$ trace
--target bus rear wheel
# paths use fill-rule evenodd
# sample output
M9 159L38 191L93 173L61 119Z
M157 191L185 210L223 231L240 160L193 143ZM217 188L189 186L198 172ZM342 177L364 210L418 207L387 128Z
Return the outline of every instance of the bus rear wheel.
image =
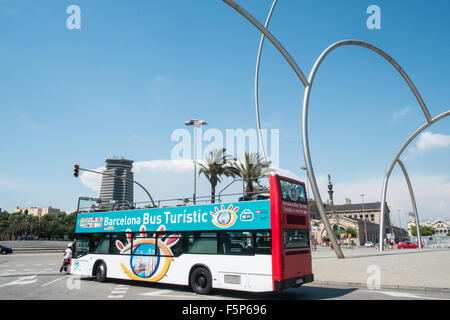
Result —
M210 293L212 289L212 278L211 274L207 268L201 267L196 267L192 272L189 280L190 286L193 291L198 294L202 294L206 295Z
M104 262L102 262L98 264L95 272L95 277L96 281L101 282L105 282L106 280L107 271L106 266Z

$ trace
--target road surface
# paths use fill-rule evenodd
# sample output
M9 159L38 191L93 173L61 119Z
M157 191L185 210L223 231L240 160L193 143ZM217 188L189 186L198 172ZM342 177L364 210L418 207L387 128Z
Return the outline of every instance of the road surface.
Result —
M370 290L366 288L357 288L333 286L324 286L311 283L299 288L286 290L280 293L249 293L221 290L216 290L210 295L206 296L194 294L188 287L173 286L121 280L110 280L105 283L99 283L90 278L80 278L64 273L58 273L62 254L58 253L42 253L40 254L16 254L4 256L0 256L0 300L172 300L209 300L213 301L226 300L322 300L330 299L335 300L386 300L399 299L403 300L417 299L421 300L438 299L450 299L450 292L436 292L385 290Z

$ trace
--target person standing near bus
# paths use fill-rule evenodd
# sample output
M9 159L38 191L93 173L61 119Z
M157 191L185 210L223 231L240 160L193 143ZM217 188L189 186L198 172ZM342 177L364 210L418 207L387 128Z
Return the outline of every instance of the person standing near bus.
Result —
M67 266L70 262L70 260L72 256L72 243L69 243L67 249L65 250L63 259L61 267L59 271L61 273L64 268L64 271L67 271Z

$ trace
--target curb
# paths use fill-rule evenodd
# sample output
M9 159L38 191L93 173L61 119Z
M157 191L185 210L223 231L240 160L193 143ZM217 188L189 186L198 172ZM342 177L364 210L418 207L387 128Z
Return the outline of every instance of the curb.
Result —
M376 290L389 289L411 291L437 292L450 292L450 288L429 287L417 286L394 285L381 284L380 287L381 288L371 289L368 288L366 283L341 282L325 281L315 281L311 284L326 285L342 286L351 287L366 288L369 290Z
M16 253L37 253L56 252L64 252L64 249L57 249L51 248L47 249L41 248L12 248L13 250L13 254Z

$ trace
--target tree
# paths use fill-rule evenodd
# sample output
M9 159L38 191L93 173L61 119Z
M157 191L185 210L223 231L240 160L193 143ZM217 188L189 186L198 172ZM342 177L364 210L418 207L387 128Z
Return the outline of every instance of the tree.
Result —
M356 238L357 236L357 231L354 227L348 226L344 231L345 233L350 234L351 234L352 238Z
M435 229L429 226L424 226L420 225L420 232L421 236L431 236L435 234ZM414 224L411 228L411 235L413 236L417 236L417 229L415 225Z
M66 234L72 239L75 228L76 220L76 212L72 213L68 215L64 212L56 214L48 214L39 218L35 216L20 212L10 214L6 212L0 212L0 240L16 240L31 235L49 239L62 239Z
M244 196L250 198L254 196L255 187L262 189L264 188L259 184L259 178L270 174L272 170L270 167L270 161L263 161L260 154L254 152L250 153L245 151L245 157L244 162L235 162L235 166L238 170L239 176L245 180L246 185L244 191Z
M232 158L225 153L226 149L222 148L220 149L216 149L213 154L212 150L206 157L206 164L198 163L201 167L199 171L199 175L203 174L207 178L211 185L211 202L215 204L215 190L218 182L221 182L221 176L225 175L227 177L236 177L239 173L237 169L233 166Z
M77 211L70 213L72 214L65 215L64 220L64 235L68 235L68 236L71 240L74 236L75 229L76 225L76 223Z
M0 240L9 240L9 231L8 233L9 225L9 217L10 215L5 211L0 213Z

